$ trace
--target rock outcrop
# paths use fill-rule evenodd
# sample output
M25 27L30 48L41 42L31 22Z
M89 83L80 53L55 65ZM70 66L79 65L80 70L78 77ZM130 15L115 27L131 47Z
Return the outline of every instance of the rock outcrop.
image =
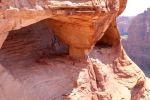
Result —
M143 13L138 15L134 18L133 19L130 26L128 30L129 36L128 34L128 38L127 40L123 40L123 43L126 50L129 55L148 75L150 68L150 56L149 58L150 52L150 45L147 43L150 43L150 17L149 19L150 14L150 10L149 8Z
M67 1L63 0L42 0L38 1L34 0L12 0L8 1L0 0L0 41L1 45L0 56L0 100L72 100L149 100L149 94L150 90L148 86L148 82L143 72L139 68L126 54L121 44L119 32L118 33L116 22L116 17L120 15L125 8L127 0L71 0Z
M56 36L60 38L63 42L69 45L69 50L70 56L72 56L78 58L84 58L90 50L107 29L110 23L115 17L117 14L119 10L119 2L117 2L117 0L106 2L105 0L99 1L84 0L78 1L68 1L68 2L64 0L62 1L56 0L52 1L48 1L44 0L44 1L13 1L5 2L7 1L2 1L1 6L1 16L3 28L0 30L3 38L0 40L1 42L1 46L3 45L2 44L5 40L8 34L7 32L11 30L15 30L26 26L39 21L43 19L50 18L49 22L49 26L54 29L53 30ZM66 37L69 33L70 35ZM103 25L100 24L103 23ZM84 16L84 21L83 19Z

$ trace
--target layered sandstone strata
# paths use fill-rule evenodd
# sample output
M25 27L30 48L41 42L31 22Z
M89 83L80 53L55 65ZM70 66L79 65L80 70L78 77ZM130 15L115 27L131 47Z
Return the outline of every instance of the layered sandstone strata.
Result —
M147 82L144 74L128 57L122 47L120 40L120 36L116 24L116 17L124 10L127 0L88 0L72 0L68 1L62 0L51 0L53 1L45 0L38 1L30 0L18 0L6 2L2 0L0 10L1 15L0 20L0 32L1 34L0 39L1 43L0 58L0 100L22 100L124 100L149 100L149 92L150 90L146 83Z
M43 19L50 18L49 23L50 27L53 28L54 34L60 38L63 42L69 45L69 50L70 56L72 56L78 58L84 58L85 56L94 45L98 39L102 37L103 33L105 32L108 27L110 23L115 17L117 14L119 10L119 4L116 0L107 2L105 0L97 1L86 0L74 1L75 0L70 1L60 0L62 1L56 0L52 0L54 1L36 1L38 2L32 1L7 1L9 2L2 1L1 4L1 16L2 25L1 34L1 47L8 34L8 31L18 29L39 21Z

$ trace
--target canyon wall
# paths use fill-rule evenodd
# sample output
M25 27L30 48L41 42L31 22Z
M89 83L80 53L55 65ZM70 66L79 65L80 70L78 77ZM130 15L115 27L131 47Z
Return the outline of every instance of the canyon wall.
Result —
M122 35L128 35L128 29L132 20L134 17L130 16L119 16L117 19L117 24L119 31L121 34Z
M150 94L149 79L144 74L142 70L128 57L121 44L119 31L117 30L116 18L122 13L126 6L127 0L71 0L67 1L63 0L8 0L10 1L1 0L0 3L0 75L0 100L72 100L150 100Z
M149 46L150 40L150 16L149 18L150 14L150 9L148 8L147 10L142 13L138 15L134 18L133 19L128 30L128 39L123 39L123 43L126 50L129 55L135 62L136 63L146 72L149 74L150 66L150 44Z

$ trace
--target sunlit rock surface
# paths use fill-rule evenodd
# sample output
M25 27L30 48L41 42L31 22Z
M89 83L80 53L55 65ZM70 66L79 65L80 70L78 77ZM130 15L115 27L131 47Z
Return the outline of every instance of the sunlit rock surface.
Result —
M51 1L47 0L42 0L38 1L34 0L12 0L8 1L0 0L0 41L1 45L0 56L0 100L22 100L141 100L139 99L149 100L149 87L145 76L138 66L131 61L126 54L120 42L120 36L116 24L116 17L124 10L127 0L92 0L72 0L68 1L62 0L55 0Z

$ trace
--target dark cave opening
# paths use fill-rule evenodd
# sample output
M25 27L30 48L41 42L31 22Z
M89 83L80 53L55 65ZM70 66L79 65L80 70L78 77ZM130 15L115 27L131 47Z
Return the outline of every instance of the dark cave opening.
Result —
M120 40L120 35L116 25L115 23L111 23L108 28L104 33L103 37L96 43L96 47L97 46L101 48L108 48L115 47L120 45L120 42L121 38Z
M110 38L111 38L110 34L104 33L104 36L97 42L95 46L101 48L111 48L113 45L113 43Z

